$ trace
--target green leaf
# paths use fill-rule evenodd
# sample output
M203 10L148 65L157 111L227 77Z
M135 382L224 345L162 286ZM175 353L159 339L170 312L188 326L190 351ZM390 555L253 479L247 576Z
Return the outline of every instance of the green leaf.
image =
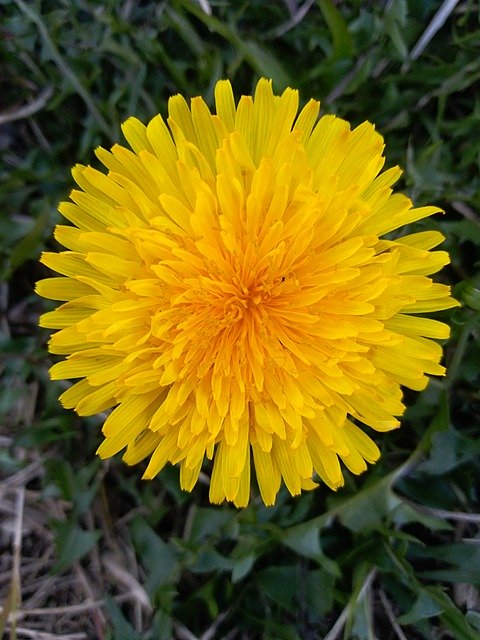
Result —
M338 565L326 556L323 552L320 545L320 534L319 527L312 523L312 526L297 528L293 527L285 532L281 538L281 542L296 553L303 556L316 561L320 565L328 572L335 576L339 577L341 573Z
M227 23L220 20L213 15L209 15L202 11L198 5L188 0L177 0L177 3L192 13L200 20L211 30L222 37L233 45L239 53L257 73L268 78L272 79L276 89L281 90L292 84L292 80L282 64L276 56L271 53L265 45L250 39L245 39L238 33L235 25L231 22Z
M452 632L455 639L468 640L479 640L479 633L468 622L465 617L452 601L447 594L440 590L432 588L430 594L443 608L443 612L440 617L445 626Z
M446 390L443 389L438 399L438 409L422 437L420 442L418 445L418 449L422 451L429 451L432 445L432 437L438 432L446 431L449 427L450 422L449 417L449 405L448 396Z
M456 468L458 464L458 457L459 435L454 429L448 429L450 430L434 433L432 437L432 445L429 459L419 465L418 470L429 475L443 475Z
M294 528L285 532L285 533L282 537L282 543L297 553L306 557L316 560L322 553L320 545L320 536L318 526L313 526L299 530Z
M222 510L218 508L204 508L200 507L195 509L189 537L190 541L199 543L212 536L217 536L221 534L223 529L234 517L234 512L229 510Z
M232 573L232 582L237 583L250 573L256 559L257 555L252 553L239 558L234 560L234 565Z
M423 512L420 504L417 509L415 504L409 504L404 502L397 508L393 514L393 522L399 527L409 523L420 524L432 531L448 531L453 529L452 525L445 519ZM408 535L398 531L397 532L393 532L401 535Z
M446 568L427 571L422 571L420 575L426 578L441 581L460 583L468 582L480 587L480 546L477 540L470 542L462 542L433 546L423 549L416 550L416 556L421 558L428 557L435 559L437 563L440 562L451 566Z
M290 609L297 594L297 575L295 567L285 566L274 566L261 570L257 575L257 579L267 596L275 602L286 609Z
M458 300L472 309L476 311L480 311L480 290L476 288L470 283L467 281L462 281L455 286L454 291L454 295Z
M196 562L189 569L194 573L208 573L214 571L232 571L234 566L234 561L224 556L214 549L205 545L200 550Z
M471 610L467 611L467 612L465 617L467 622L480 632L480 613L476 611Z
M46 466L48 473L48 478L55 483L56 487L60 490L62 496L66 501L71 501L75 490L74 475L73 470L70 463L60 458L53 458L46 461Z
M307 606L309 617L320 620L332 609L334 601L334 588L336 580L334 575L330 572L328 572L323 569L317 569L308 572L306 579L305 591L307 602Z
M201 38L197 34L190 23L181 12L176 10L167 4L165 10L172 24L184 42L192 51L195 56L200 57L205 55L206 48Z
M203 583L200 589L195 592L193 600L201 601L203 610L203 603L204 603L211 619L214 620L219 616L220 612L218 598L217 594L215 592L217 583L215 576ZM192 609L191 603L187 601L184 606ZM229 589L226 594L225 594L227 598L232 593ZM194 606L198 606L198 602Z
M41 242L46 230L49 226L50 216L50 211L47 209L41 213L35 221L33 227L29 232L13 249L10 258L11 270L15 269L24 262L38 255Z
M151 635L152 640L171 640L173 637L173 627L172 620L171 616L164 611L160 609L155 612L152 624Z
M120 608L109 594L105 594L104 599L107 612L113 625L113 630L114 634L111 640L142 640L142 635L136 632L135 630L125 618Z
M408 48L405 42L404 37L407 20L407 4L405 0L395 0L394 2L390 2L385 12L385 21L386 31L390 37L395 48L399 54L401 59L404 60L408 57Z
M383 518L400 506L402 501L393 493L388 485L384 483L378 483L367 489L349 499L348 508L343 509L340 515L340 519L343 524L352 531L357 532L366 532L377 526Z
M152 593L160 586L169 584L174 581L178 574L179 570L176 554L171 545L164 542L161 537L157 535L143 519L139 518L134 518L130 526L130 529L135 547L147 575L145 586L148 592Z
M370 574L373 569L368 562L361 561L355 566L352 584L352 588L349 600L349 614L346 621L344 636L349 638L354 637L360 640L371 640L373 633L368 633L371 629L369 593L368 588L360 597L367 580L371 580Z
M332 40L332 58L346 58L351 59L354 54L354 45L353 40L347 28L347 26L340 12L333 3L332 0L319 0L318 4L329 29Z
M275 90L280 91L293 84L291 78L277 58L271 54L266 46L252 40L241 41L241 40L237 42L238 48L249 63L261 76L272 79Z
M398 621L401 625L407 625L414 624L420 620L437 616L445 609L434 599L426 591L422 591L414 603L411 609L403 615L399 616Z
M97 530L87 531L74 522L62 522L58 521L51 524L55 532L55 544L57 552L57 561L52 569L54 573L60 572L71 566L86 555L95 545L101 537L101 532Z
M75 511L76 514L82 514L89 508L98 490L98 476L96 475L99 465L98 460L93 461L79 470L74 470L68 461L58 458L53 458L47 461L46 465L48 469L48 476L60 490L65 499L74 503Z
M449 232L449 234L453 234L457 236L460 243L471 242L480 246L480 228L479 224L468 219L453 222L447 221L443 224L443 228Z

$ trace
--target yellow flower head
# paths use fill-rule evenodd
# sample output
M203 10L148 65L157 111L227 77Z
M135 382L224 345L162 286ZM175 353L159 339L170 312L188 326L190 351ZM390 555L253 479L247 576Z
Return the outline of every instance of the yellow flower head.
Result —
M145 126L132 117L122 127L132 151L120 145L95 152L109 173L78 165L72 173L79 186L59 210L74 226L57 226L55 236L68 251L43 254L42 263L64 276L38 282L38 294L65 303L41 317L40 326L58 330L51 338L50 351L67 357L51 368L51 379L81 379L60 396L64 406L87 416L116 406L105 421L99 455L107 458L126 448L124 462L134 464L149 456L144 478L154 478L167 462L180 465L180 486L189 491L195 486L205 457L211 460L210 501L246 506L250 498L251 460L264 504L272 505L283 481L292 496L314 487L317 478L334 490L343 484L340 460L356 475L379 458L379 449L360 426L386 431L397 427L404 410L400 385L419 391L427 384L426 374L443 375L441 347L430 338L447 339L450 329L441 322L416 315L456 306L447 286L433 283L429 276L450 261L445 251L429 252L444 239L438 231L423 231L394 239L380 239L386 233L440 211L434 206L415 208L407 197L390 189L401 173L397 166L381 173L384 162L382 138L368 121L352 130L347 122L330 114L317 120L320 104L312 99L298 114L298 92L289 88L276 97L268 80L261 79L253 97L244 95L236 106L229 81L218 81L215 90L216 114L212 114L201 97L192 98L190 108L181 95L170 98L167 125L158 114Z

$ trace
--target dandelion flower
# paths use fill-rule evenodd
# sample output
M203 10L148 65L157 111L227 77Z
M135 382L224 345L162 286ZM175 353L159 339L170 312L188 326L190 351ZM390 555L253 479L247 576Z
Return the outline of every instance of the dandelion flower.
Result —
M43 254L41 262L62 275L38 282L38 294L63 303L41 317L40 326L56 330L49 344L50 353L67 356L51 368L51 379L78 379L59 399L83 417L113 408L105 422L98 454L104 459L126 449L122 458L131 466L148 457L144 478L153 479L168 462L180 466L180 486L190 492L196 483L205 458L211 460L210 502L230 501L244 507L249 499L252 462L263 503L272 505L283 482L292 496L315 487L319 479L333 490L344 484L341 462L355 475L379 458L379 449L363 429L386 431L396 428L404 411L401 386L420 391L427 383L427 374L444 375L441 346L431 339L448 338L447 325L421 315L455 306L448 287L428 278L450 261L445 251L429 251L444 240L440 232L431 230L395 237L390 232L440 211L434 206L414 208L409 198L390 189L402 173L397 166L384 171L383 140L368 121L353 129L344 120L328 114L318 119L319 103L311 99L298 114L299 93L289 88L276 97L269 81L261 78L253 96L243 96L236 105L229 81L218 81L215 90L216 113L211 113L203 99L195 96L189 105L180 94L169 99L167 124L159 114L146 125L131 117L122 128L131 150L115 144L110 151L100 148L95 153L108 172L77 165L72 174L79 187L58 209L72 226L58 225L54 237L68 250Z

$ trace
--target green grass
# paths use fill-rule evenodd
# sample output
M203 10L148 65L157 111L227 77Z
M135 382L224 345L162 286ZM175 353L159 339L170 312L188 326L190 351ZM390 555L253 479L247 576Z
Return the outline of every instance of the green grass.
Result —
M0 0L1 23L0 206L0 374L0 543L4 551L0 574L0 628L8 639L28 637L35 630L61 637L121 640L217 639L313 640L480 639L480 557L479 546L480 398L478 388L480 365L480 172L480 8L473 0L461 1L416 58L410 55L441 5L438 0L373 2L322 0L306 4L255 0L211 1L211 16L195 1ZM453 262L439 277L453 286L464 307L438 316L452 324L452 338L445 346L448 377L432 380L425 393L407 393L408 408L401 430L377 438L383 458L360 479L348 475L345 488L334 494L323 488L293 500L283 491L275 507L267 509L256 500L247 510L209 506L205 481L190 495L178 490L177 470L169 467L152 483L141 482L138 468L129 469L116 459L102 463L94 455L100 440L101 417L82 420L61 408L57 399L62 386L48 379L47 333L37 328L37 316L48 306L33 295L34 282L48 273L37 261L42 249L55 247L51 231L60 218L55 208L72 186L70 167L77 162L95 164L93 148L121 141L120 123L132 114L145 121L158 112L165 114L167 96L179 92L189 97L202 94L210 104L216 79L230 77L237 95L249 92L262 74L273 79L276 92L289 85L300 89L302 100L321 98L323 112L333 112L356 124L370 119L385 137L388 165L400 164L405 170L400 187L419 204L438 203L446 214L415 226L442 230Z

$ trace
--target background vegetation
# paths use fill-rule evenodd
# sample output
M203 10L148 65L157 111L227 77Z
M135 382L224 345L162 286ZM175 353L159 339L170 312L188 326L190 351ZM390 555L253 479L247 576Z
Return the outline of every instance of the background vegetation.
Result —
M0 125L0 270L1 382L0 399L0 631L6 638L146 640L249 639L467 640L480 638L479 392L480 348L480 217L479 161L480 155L480 9L477 1L399 0L380 1L214 0L0 0L1 28ZM300 88L302 99L322 98L323 112L334 112L356 124L368 118L386 138L388 166L398 163L406 169L401 187L419 204L436 202L447 214L415 226L443 230L453 263L440 276L453 285L463 308L439 315L453 324L452 338L445 348L448 377L432 380L424 394L407 393L408 410L400 430L377 438L383 458L360 479L348 475L345 488L334 494L323 488L293 500L283 491L275 508L264 508L257 499L247 510L208 505L206 476L191 496L178 490L177 470L169 467L152 483L141 482L139 468L128 469L117 459L102 463L93 456L100 439L101 417L82 419L62 410L57 400L63 384L48 381L52 358L46 353L47 332L37 329L37 316L49 305L33 296L34 281L49 274L37 263L41 249L55 247L51 231L60 218L55 207L73 187L69 169L75 162L94 163L93 147L121 140L119 124L133 113L145 121L158 112L165 114L167 97L173 93L202 94L210 104L216 79L230 77L238 94L249 93L260 75L271 77L278 92L288 85Z

